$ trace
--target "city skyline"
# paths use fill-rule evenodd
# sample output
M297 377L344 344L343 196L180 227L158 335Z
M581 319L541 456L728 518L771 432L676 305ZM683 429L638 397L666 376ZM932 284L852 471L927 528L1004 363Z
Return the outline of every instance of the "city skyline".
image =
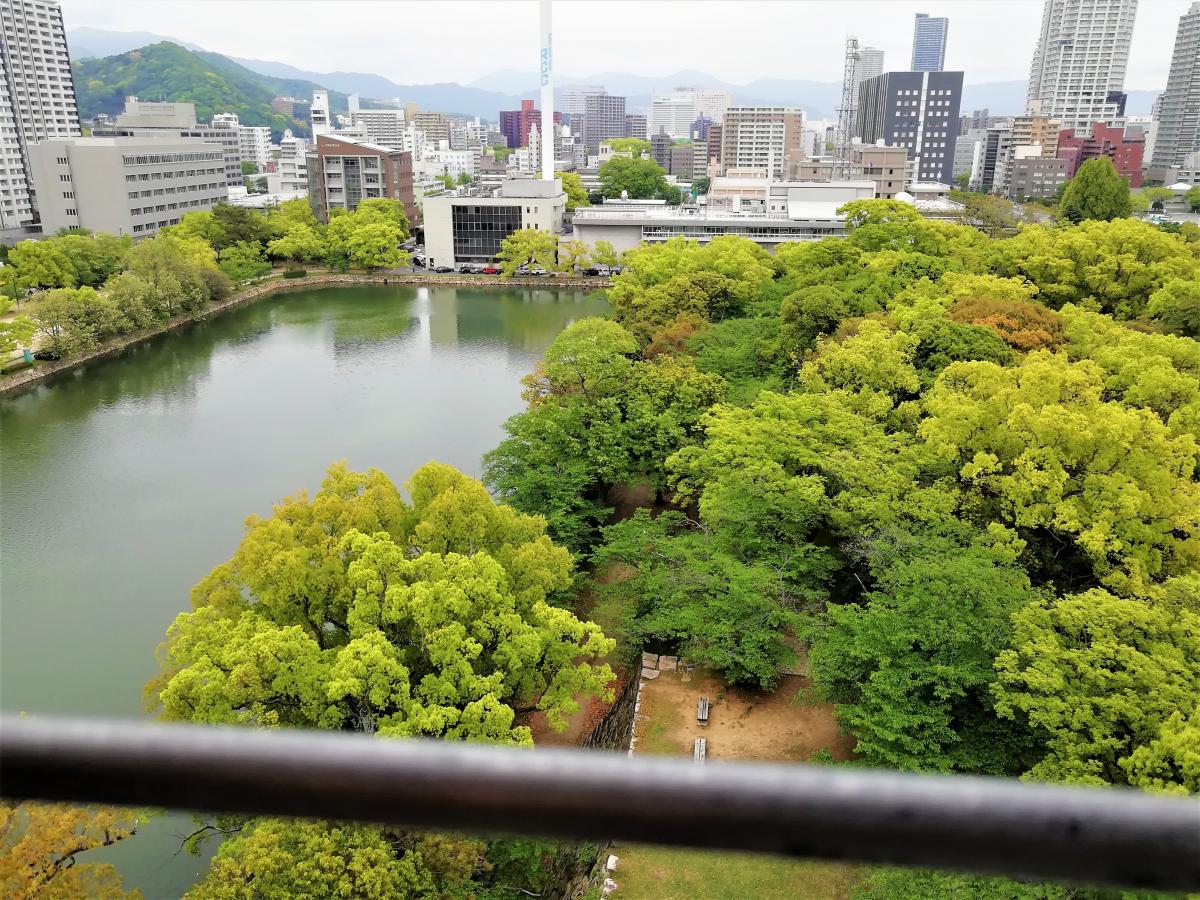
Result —
M735 84L762 78L793 78L827 82L840 81L842 36L854 32L865 45L883 49L891 60L909 59L914 12L951 18L954 30L946 52L945 69L965 71L967 84L1026 79L1041 20L1042 0L987 4L962 0L914 4L865 0L853 3L809 2L746 2L740 8L745 14L721 20L721 53L696 55L697 41L711 41L711 22L701 16L679 19L676 1L640 2L637 29L630 29L620 10L633 8L618 0L585 0L555 4L555 54L560 80L633 70L655 78L691 68ZM311 70L373 72L404 84L450 81L468 84L503 70L531 70L537 51L537 6L472 2L418 3L342 2L337 16L323 18L320 31L298 28L281 34L278 3L239 4L237 16L243 27L229 29L227 17L212 12L227 0L187 1L156 5L136 0L61 0L67 27L150 32L180 39L229 56L272 60ZM1125 87L1131 90L1162 90L1169 70L1170 46L1179 16L1187 10L1187 0L1142 1L1138 12ZM345 12L358 4L381 26L366 32L351 27L360 18ZM404 52L397 54L397 33L420 32L430 39L404 44ZM284 38L265 47L262 37L267 32ZM307 0L301 7L319 8L325 0ZM761 28L766 15L782 27ZM455 42L455 53L446 53L446 40ZM808 26L815 20L824 24L819 31Z

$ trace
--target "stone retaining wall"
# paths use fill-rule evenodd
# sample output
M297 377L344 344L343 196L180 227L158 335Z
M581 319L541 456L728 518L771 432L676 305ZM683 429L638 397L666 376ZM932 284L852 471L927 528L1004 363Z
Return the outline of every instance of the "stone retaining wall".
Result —
M0 378L0 397L17 394L26 391L50 376L67 371L93 361L118 354L127 348L195 322L276 293L315 287L349 284L467 286L500 287L540 287L544 289L605 289L612 283L608 279L575 277L571 278L476 276L389 274L381 275L328 273L293 279L277 279L252 286L194 312L174 317L161 325L111 338L91 351L68 359L38 363L31 367Z

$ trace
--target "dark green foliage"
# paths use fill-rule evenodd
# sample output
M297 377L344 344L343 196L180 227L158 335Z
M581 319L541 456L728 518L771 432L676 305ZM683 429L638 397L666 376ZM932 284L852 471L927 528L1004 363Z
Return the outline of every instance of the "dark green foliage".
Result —
M914 361L925 385L930 385L939 373L952 362L974 360L991 361L1005 366L1012 358L1012 351L996 332L983 326L962 324L941 318L921 320L911 331L920 339Z
M198 121L209 122L214 113L236 112L242 125L263 125L271 127L274 139L278 140L283 130L289 128L299 135L310 134L310 124L304 119L287 117L272 111L270 101L277 96L307 97L322 86L301 80L276 78L256 73L216 53L193 52L171 42L161 42L116 56L76 60L72 65L81 119L90 119L100 113L115 114L122 110L126 96L138 96L144 99L195 103ZM330 100L334 107L345 109L345 95L330 91Z
M783 385L789 356L782 349L780 320L773 317L727 319L696 335L690 342L698 369L719 375L727 382L727 399L736 402L747 402L761 390L779 390Z
M771 566L760 563L744 563L711 532L687 522L681 513L666 513L652 519L646 510L639 510L631 520L604 529L606 543L594 556L599 565L619 561L637 569L630 579L602 587L603 591L633 598L638 608L631 628L636 638L670 642L681 654L723 671L730 681L768 688L775 683L781 667L794 661L795 655L786 633L801 622L794 609L801 599Z

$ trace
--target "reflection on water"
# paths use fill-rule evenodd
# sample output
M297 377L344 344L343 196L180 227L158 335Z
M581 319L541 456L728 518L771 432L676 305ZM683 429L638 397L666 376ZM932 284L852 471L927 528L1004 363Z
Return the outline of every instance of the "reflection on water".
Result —
M480 455L500 441L502 421L521 409L519 381L558 332L576 318L605 312L604 300L568 292L354 286L291 293L231 311L61 376L23 395L0 401L0 706L7 710L119 716L142 716L141 687L154 670L154 650L175 615L187 607L191 585L235 548L247 513L268 513L272 502L303 487L315 488L329 462L345 458L354 468L379 467L399 481L433 457L478 475ZM179 895L201 863L175 851L171 832L187 832L187 821L174 817L156 821L137 837L108 851L147 897Z

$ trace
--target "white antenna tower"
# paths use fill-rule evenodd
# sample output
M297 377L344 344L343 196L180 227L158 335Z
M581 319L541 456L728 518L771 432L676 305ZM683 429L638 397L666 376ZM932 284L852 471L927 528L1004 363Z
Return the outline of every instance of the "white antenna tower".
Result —
M857 109L858 96L857 89L857 64L860 58L858 38L850 34L846 39L843 81L841 102L838 108L838 121L835 139L835 148L836 160L834 170L834 177L840 179L849 177L850 163L850 154Z

